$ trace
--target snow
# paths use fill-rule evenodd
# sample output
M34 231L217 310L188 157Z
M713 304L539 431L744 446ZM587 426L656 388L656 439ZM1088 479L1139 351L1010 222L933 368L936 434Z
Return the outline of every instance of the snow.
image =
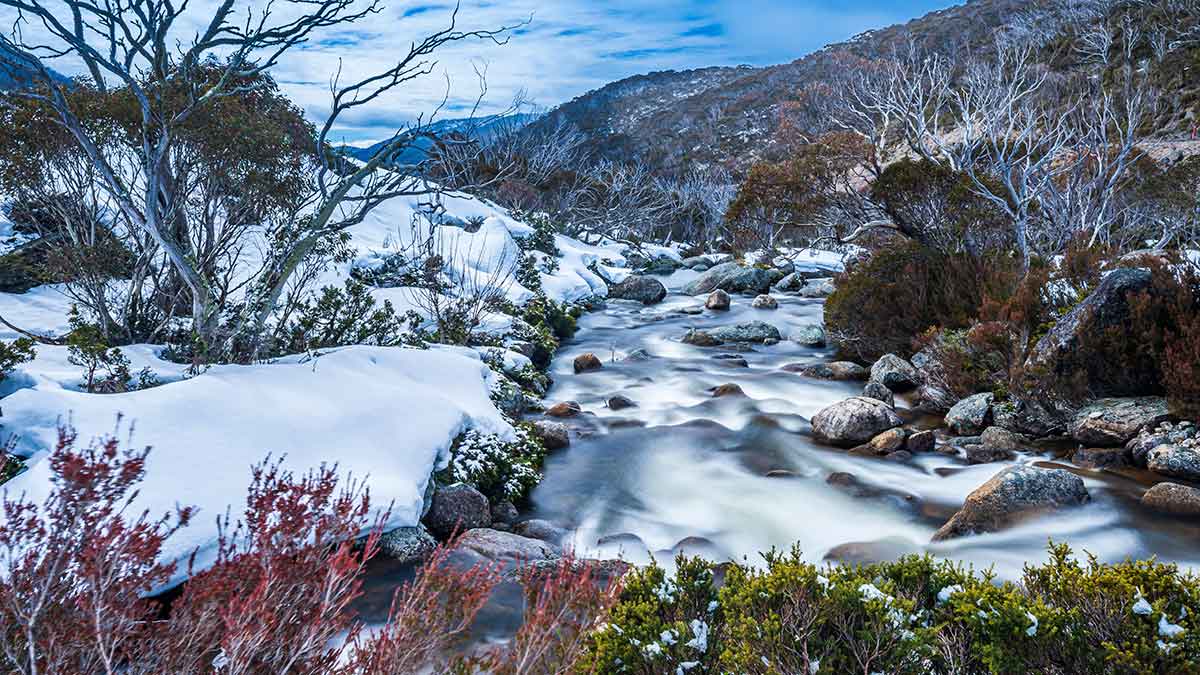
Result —
M937 593L937 600L939 604L943 604L949 601L953 595L963 591L961 584L954 584L943 588Z
M1164 613L1160 618L1158 625L1158 632L1160 636L1169 639L1174 638L1186 631L1182 626L1173 623L1169 621Z
M135 447L152 446L136 507L157 514L173 512L177 504L197 506L200 512L190 525L168 541L162 558L181 561L196 549L198 566L210 563L217 534L215 518L232 505L235 514L244 502L252 465L268 457L284 458L285 466L301 473L326 463L337 463L340 476L365 479L377 511L391 506L387 529L416 525L422 513L423 495L432 470L446 466L450 442L468 427L509 437L514 433L487 396L492 373L477 357L458 350L357 347L334 350L314 360L294 356L266 365L214 367L199 376L150 389L111 395L88 394L54 385L48 376L34 389L23 389L4 399L5 429L17 436L17 453L33 457L30 469L3 486L12 495L24 492L30 500L40 503L51 489L48 462L36 461L55 445L58 424L68 419L84 438L113 429L122 414Z
M1140 589L1135 596L1135 602L1132 608L1132 613L1143 616L1149 616L1153 610L1151 605L1142 595Z

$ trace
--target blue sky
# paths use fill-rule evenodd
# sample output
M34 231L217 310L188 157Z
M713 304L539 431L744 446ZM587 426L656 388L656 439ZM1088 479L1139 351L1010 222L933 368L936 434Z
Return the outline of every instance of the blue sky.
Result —
M463 117L479 94L476 68L487 72L487 91L481 112L503 110L520 91L539 106L551 107L614 80L646 71L740 64L763 65L792 61L828 43L842 40L865 30L901 22L950 5L954 0L664 0L462 0L458 27L474 30L528 22L513 31L509 44L457 43L438 53L434 73L344 120L337 130L345 141L362 145L389 135L397 125L433 110L449 92L449 99L440 117ZM345 81L381 70L414 40L447 25L455 0L384 0L384 11L358 24L317 35L307 46L286 56L276 71L277 81L316 119L322 119L330 98L330 77L340 69ZM217 0L191 0L189 21L198 29ZM55 66L67 73L77 70L65 63Z

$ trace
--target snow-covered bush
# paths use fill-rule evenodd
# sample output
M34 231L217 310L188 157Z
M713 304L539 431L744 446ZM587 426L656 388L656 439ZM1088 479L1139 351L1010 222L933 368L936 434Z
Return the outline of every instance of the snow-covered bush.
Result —
M517 441L507 441L496 435L484 434L474 430L467 431L456 440L451 450L451 458L448 466L438 477L448 483L463 483L471 485L487 496L492 503L505 500L517 502L525 498L541 479L540 469L546 453L545 448L533 433L524 425L516 425Z
M925 556L862 566L805 563L798 552L764 554L765 568L726 564L719 588L713 577L714 564L696 559L678 558L674 577L656 565L631 573L605 627L595 632L583 664L593 672L678 672L709 675L730 672L770 675L798 673L1108 673L1191 672L1200 657L1200 628L1195 613L1200 602L1200 579L1173 566L1146 561L1111 564L1078 561L1066 546L1051 546L1049 563L1028 566L1021 581L1000 583L990 575Z
M371 294L369 288L356 280L350 278L342 288L331 286L324 287L316 298L299 302L292 316L283 318L284 323L277 328L271 353L276 356L349 345L393 346L397 345L422 346L425 336L420 327L422 318L411 311L403 316L398 315L391 302L386 300L380 305Z
M30 338L19 338L10 342L6 341L0 341L0 382L3 382L15 367L33 359L35 355L35 343Z

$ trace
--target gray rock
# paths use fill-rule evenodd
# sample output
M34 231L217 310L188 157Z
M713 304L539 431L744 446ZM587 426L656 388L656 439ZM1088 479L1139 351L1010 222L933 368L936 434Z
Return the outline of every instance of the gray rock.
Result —
M712 357L715 360L721 361L725 365L742 368L748 368L749 365L745 358L736 354L718 354Z
M623 395L614 395L607 400L607 405L609 409L616 411L637 407L637 403L631 399Z
M814 299L825 298L832 294L835 290L833 279L829 278L811 280L798 290L798 295L801 297Z
M952 432L960 436L978 435L989 426L992 416L991 408L995 396L990 393L983 393L970 396L956 403L946 415L945 422Z
M1070 429L1071 437L1077 442L1085 445L1102 447L1123 446L1137 436L1140 431L1171 418L1166 400L1160 397L1139 397L1135 398L1111 398L1098 400L1081 409L1074 417Z
M717 386L709 390L713 398L718 398L728 396L745 396L744 392L740 386L734 383L726 383Z
M514 533L524 537L543 541L554 546L559 547L569 532L563 528L559 527L548 521L539 519L533 519L517 523L514 527Z
M656 304L662 301L667 295L667 289L659 280L644 276L630 275L620 282L609 286L608 297L614 299L632 300L648 305Z
M904 449L907 436L907 432L902 428L892 428L877 435L869 441L868 445L879 455L888 455Z
M770 310L774 310L778 308L778 302L770 295L763 294L756 296L752 303L752 307L756 309Z
M735 262L729 262L712 267L682 289L684 293L690 295L699 295L718 289L733 293L747 293L760 294L767 293L776 276L769 270L741 266Z
M914 453L932 452L936 446L936 434L930 430L912 432L906 440L906 449Z
M1007 467L967 496L961 509L941 528L933 535L933 541L941 541L975 533L995 532L1035 513L1083 504L1090 498L1081 478L1062 469L1046 469L1025 465Z
M729 309L731 304L731 299L728 293L723 290L717 289L712 292L706 300L705 307L710 310L717 311L725 311Z
M1097 470L1104 469L1127 467L1129 463L1124 448L1084 448L1080 447L1072 455L1072 461L1077 465L1084 468Z
M828 551L823 560L851 565L865 565L882 562L891 562L908 555L918 554L920 550L914 543L901 538L889 538L876 541L850 542L836 546Z
M723 343L730 342L762 343L768 340L773 339L777 341L781 339L780 331L776 327L761 321L753 321L751 322L719 327L707 331L709 335Z
M451 536L456 530L460 532L474 528L485 527L491 523L491 513L487 498L473 487L462 483L441 487L435 490L430 508L422 521L433 535L444 540Z
M909 391L915 388L921 383L921 379L916 369L906 360L894 354L886 354L872 365L870 373L870 380L882 383L894 392L902 392Z
M1194 442L1188 442L1183 444L1171 444L1161 445L1150 451L1147 457L1147 465L1150 470L1165 476L1200 482L1200 450Z
M1200 489L1173 483L1159 483L1151 488L1142 496L1141 503L1147 507L1167 514L1186 516L1200 516Z
M1146 467L1149 452L1160 445L1173 444L1179 444L1196 437L1198 430L1190 423L1177 424L1165 423L1152 428L1146 427L1135 437L1128 442L1125 447L1133 464L1142 468Z
M841 447L852 447L866 442L885 431L901 426L902 422L890 406L877 400L863 397L853 397L827 407L816 414L812 419L813 434L818 440Z
M498 524L503 524L507 526L513 525L519 517L519 512L514 504L508 500L504 500L492 506L491 512L493 528Z
M414 527L401 527L381 535L378 544L381 553L402 563L415 563L423 561L436 549L438 542L422 524Z
M563 449L570 445L570 440L568 427L562 423L545 420L536 420L532 424L534 435L540 440L547 450L551 451Z
M979 441L984 445L996 449L1012 452L1022 452L1032 450L1032 441L1025 436L997 426L992 426L983 430Z
M823 326L815 324L809 324L800 327L792 332L791 340L799 344L815 348L821 348L827 345L826 336Z
M773 290L780 292L799 292L806 284L804 277L794 272L785 276L778 282L774 285Z
M799 372L808 377L839 381L862 381L868 379L868 371L863 367L855 363L846 361L811 364L800 366Z
M1073 379L1078 376L1078 370L1087 365L1078 363L1076 356L1079 348L1092 335L1111 330L1128 330L1130 311L1128 299L1130 294L1151 289L1151 274L1148 269L1116 269L1105 276L1097 287L1088 297L1055 323L1054 327L1036 343L1027 360L1027 369L1033 372L1042 372L1058 378ZM1109 390L1109 383L1104 376L1104 369L1099 368L1088 374L1097 380L1084 383L1092 390Z
M647 350L638 348L628 353L622 360L626 362L641 362L651 360L653 357Z
M724 343L706 331L698 329L690 329L681 339L682 343L696 346L705 347L718 346Z
M980 443L966 444L961 446L964 453L964 457L967 463L971 465L975 465L999 462L1012 460L1015 457L1012 451L1002 448L996 448L987 446Z
M881 383L874 381L869 381L864 387L862 395L865 397L875 399L883 402L892 407L895 405L895 398L893 392Z
M459 538L456 548L472 551L490 560L497 561L517 561L526 562L554 558L558 556L557 550L546 542L511 533L485 528L476 528L468 531Z

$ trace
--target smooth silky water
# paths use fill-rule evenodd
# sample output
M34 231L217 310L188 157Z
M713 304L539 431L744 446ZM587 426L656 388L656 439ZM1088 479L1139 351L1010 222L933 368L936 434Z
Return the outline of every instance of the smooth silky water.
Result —
M703 308L704 298L677 294L696 274L685 270L662 280L673 291L663 303L647 307L628 301L609 301L606 308L581 317L577 336L564 344L550 367L554 382L545 404L571 400L580 403L584 414L564 421L572 430L571 447L551 454L522 519L543 518L568 529L577 556L622 559L642 565L652 558L668 568L679 551L720 561L761 562L760 552L797 546L806 559L819 563L837 546L850 559L880 559L921 552L993 570L1002 578L1017 578L1026 562L1045 561L1048 541L1063 542L1106 561L1151 557L1200 569L1200 524L1148 513L1137 501L1151 479L1142 472L1117 473L1082 470L1047 454L1022 456L1014 461L1065 468L1083 477L1092 499L1084 506L1046 514L1005 531L931 544L931 535L957 510L969 493L1005 467L1004 462L973 466L936 452L919 455L907 463L856 457L812 441L809 419L823 407L859 393L863 383L822 381L784 370L783 366L832 360L832 350L807 348L785 339L795 328L822 322L823 302L780 294L778 310L753 310L750 297L734 296L731 311L686 314ZM725 347L693 347L679 340L691 328L709 328L755 320L769 322L786 337L778 344L739 351ZM373 564L358 608L367 621L382 621L395 588L413 575L411 569L380 559ZM519 626L522 596L516 583L503 584L478 620L474 637L484 640L503 639ZM576 375L573 358L590 351L602 359L603 369ZM825 482L835 471L853 474L859 487L851 490ZM738 384L747 395L713 398L709 389L725 383ZM638 407L612 411L605 402L617 393L633 400ZM731 353L746 359L746 368L713 357ZM639 349L648 357L625 359Z

